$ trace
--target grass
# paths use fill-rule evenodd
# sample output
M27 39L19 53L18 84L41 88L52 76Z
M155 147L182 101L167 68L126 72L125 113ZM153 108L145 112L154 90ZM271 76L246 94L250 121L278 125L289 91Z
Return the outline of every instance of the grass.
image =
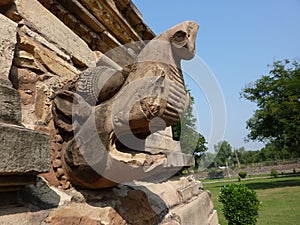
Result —
M244 183L249 188L256 191L259 199L262 203L261 209L259 210L258 225L293 225L300 224L300 176L296 177L290 177L270 178L250 180L242 180L241 183ZM203 183L205 189L212 192L213 200L214 205L218 212L219 222L222 225L227 225L227 222L221 210L222 204L218 202L218 198L219 192L221 187L227 184L227 182L222 182L221 181L214 183Z

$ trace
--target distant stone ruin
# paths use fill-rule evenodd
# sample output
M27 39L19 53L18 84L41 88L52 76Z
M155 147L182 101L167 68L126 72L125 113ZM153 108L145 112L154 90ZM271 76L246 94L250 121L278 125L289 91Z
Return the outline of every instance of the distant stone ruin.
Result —
M111 1L100 0L5 0L0 2L0 110L0 156L0 196L3 200L0 204L0 224L183 224L218 224L217 215L213 207L210 194L203 190L203 185L192 177L181 177L174 176L181 168L193 164L193 156L181 153L179 142L173 140L171 126L179 122L187 107L189 98L184 85L180 63L181 59L190 60L195 54L195 41L198 25L189 21L179 24L156 37L151 30L143 21L141 14L130 0Z

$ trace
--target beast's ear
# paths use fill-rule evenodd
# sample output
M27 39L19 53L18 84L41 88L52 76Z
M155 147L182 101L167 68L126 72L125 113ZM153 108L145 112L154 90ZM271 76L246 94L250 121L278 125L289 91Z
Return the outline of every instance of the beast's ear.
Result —
M180 48L185 47L183 46L187 45L188 41L188 35L185 31L181 30L178 31L170 37L170 42L174 44L176 46L174 47Z

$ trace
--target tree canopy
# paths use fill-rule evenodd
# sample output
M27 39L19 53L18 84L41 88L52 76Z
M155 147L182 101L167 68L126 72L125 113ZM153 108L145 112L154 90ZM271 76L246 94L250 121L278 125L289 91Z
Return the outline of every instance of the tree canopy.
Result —
M219 166L225 166L230 160L231 162L232 156L232 148L230 144L226 141L224 140L222 141L221 141L215 145L214 146L215 153L217 154L214 160L214 164L215 163Z
M194 99L191 95L190 98L190 102L187 111L184 116L181 120L181 122L176 125L172 127L173 133L173 138L178 141L180 140L180 142L181 148L184 153L193 154L195 159L195 166L198 167L198 161L201 157L202 154L206 151L207 151L207 147L206 145L207 143L204 136L196 131L196 121L197 121L193 114L193 109Z
M283 61L278 61L274 62L270 71L269 70L269 75L263 76L254 83L243 89L241 96L246 99L257 104L257 109L252 117L247 122L247 128L251 132L247 135L248 140L256 140L265 142L271 146L283 151L286 150L300 156L300 64L296 61L291 62L288 60Z

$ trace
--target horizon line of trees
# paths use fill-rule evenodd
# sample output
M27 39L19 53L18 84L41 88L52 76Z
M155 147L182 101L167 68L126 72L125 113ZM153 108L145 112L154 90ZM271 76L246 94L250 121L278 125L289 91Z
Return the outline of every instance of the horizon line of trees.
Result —
M282 61L275 61L271 67L268 75L264 75L259 79L245 87L240 94L240 97L255 103L258 106L253 115L246 123L246 128L250 131L245 140L250 140L259 141L265 143L265 147L256 151L248 151L243 147L236 149L232 148L230 144L224 140L221 141L214 146L215 153L208 153L207 142L203 136L196 131L196 119L192 113L192 108L194 101L192 95L188 109L180 124L173 126L173 136L175 140L180 140L183 152L194 155L197 168L200 163L203 167L216 166L221 166L247 164L252 163L300 158L300 63L296 60L292 62L288 60Z
M234 167L242 165L272 161L278 161L298 159L297 154L284 150L279 150L274 146L268 144L263 148L259 150L246 150L245 147L233 148L228 141L224 140L214 145L214 153L207 152L202 160L204 161L211 162L208 166L207 164L206 167L220 167L229 166Z

